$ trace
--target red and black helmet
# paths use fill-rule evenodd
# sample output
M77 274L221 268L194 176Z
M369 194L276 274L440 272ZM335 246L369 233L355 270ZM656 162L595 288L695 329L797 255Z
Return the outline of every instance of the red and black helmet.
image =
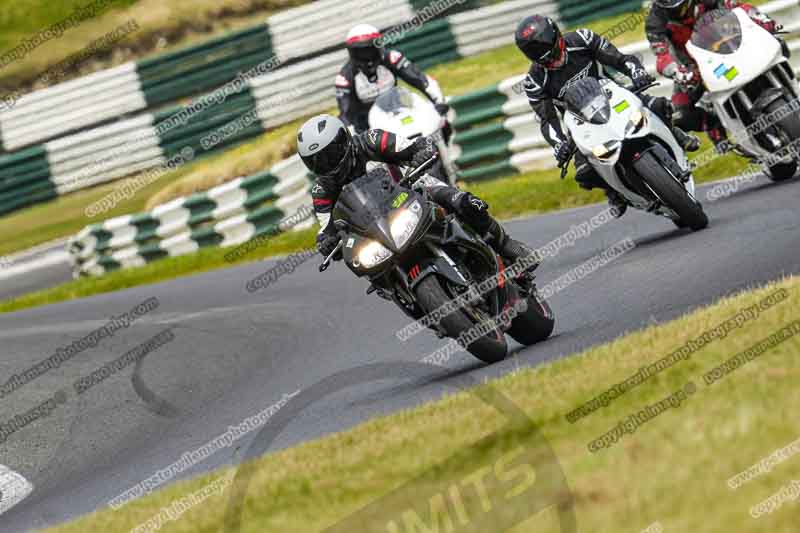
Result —
M378 46L381 35L380 31L375 27L368 24L359 24L351 29L348 33L346 39L346 46L352 61L359 67L368 71L373 71L380 61L380 50Z
M525 18L519 25L515 35L516 46L532 61L541 64L549 68L557 68L562 65L565 52L565 45L562 33L555 22L550 17L536 15Z

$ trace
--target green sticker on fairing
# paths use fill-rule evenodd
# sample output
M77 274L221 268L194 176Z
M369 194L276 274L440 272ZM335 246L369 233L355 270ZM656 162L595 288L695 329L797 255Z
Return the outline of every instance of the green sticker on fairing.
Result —
M617 103L614 107L615 112L620 113L630 107L629 103L625 100L624 100L618 104Z
M414 118L411 116L407 116L403 118L402 117L401 121L403 125L407 125L412 123L414 122Z
M722 78L723 77L731 83L739 74L738 70L735 66L729 68L722 62L714 71L715 76L718 78Z
M397 208L401 206L406 200L408 197L408 193L404 192L403 192L394 199L392 203L393 208Z

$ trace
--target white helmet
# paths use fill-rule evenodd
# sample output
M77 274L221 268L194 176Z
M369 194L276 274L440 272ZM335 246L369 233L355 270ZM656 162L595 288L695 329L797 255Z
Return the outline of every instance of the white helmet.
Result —
M354 162L353 153L354 153L352 137L347 129L340 119L327 114L323 114L314 117L305 122L298 132L297 141L298 152L306 167L317 175L325 175L340 179L348 179Z

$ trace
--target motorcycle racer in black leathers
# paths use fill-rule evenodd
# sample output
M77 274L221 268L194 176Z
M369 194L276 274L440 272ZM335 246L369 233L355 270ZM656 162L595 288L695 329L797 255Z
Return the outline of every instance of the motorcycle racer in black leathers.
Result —
M588 29L582 29L562 35L556 23L548 17L536 15L524 19L519 25L515 37L518 48L533 62L523 86L530 104L541 123L541 131L546 141L554 148L557 161L561 164L567 161L574 146L562 130L561 115L564 109L564 94L570 85L588 76L599 78L604 77L603 66L608 66L630 77L636 88L645 87L654 81L636 56L623 54L605 38ZM627 208L626 200L606 183L581 153L577 152L575 156L576 180L583 189L603 188L616 216L621 216ZM672 125L672 107L668 99L641 94L642 102L668 125ZM680 145L686 150L693 151L699 149L699 140L674 127L673 132Z
M412 141L381 129L372 129L360 134L352 135L342 121L329 115L320 115L309 120L301 128L298 134L298 151L304 163L317 176L311 192L314 210L320 225L317 241L318 251L326 257L334 251L339 239L330 219L340 192L344 186L367 172L367 162L372 161L407 167L417 167L439 153L436 146L430 139L421 137ZM428 172L415 182L414 187L425 191L432 200L457 216L485 238L486 242L505 260L512 264L521 258L530 256L534 252L524 244L508 236L503 228L488 212L488 204L470 193L448 185L441 178L444 173L438 161Z
M350 58L335 79L336 96L341 120L357 134L369 130L368 117L369 111L379 96L396 85L398 78L427 95L441 116L446 115L449 108L445 102L445 98L436 80L427 75L399 51L387 49L381 46L383 37L377 28L363 23L351 29L347 37L346 44ZM449 138L450 130L449 125L445 128L445 142Z

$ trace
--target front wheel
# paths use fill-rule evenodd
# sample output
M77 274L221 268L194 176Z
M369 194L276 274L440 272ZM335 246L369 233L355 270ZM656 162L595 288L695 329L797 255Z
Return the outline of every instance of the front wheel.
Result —
M708 219L702 207L686 190L682 184L667 171L652 153L646 152L634 164L635 170L650 187L660 200L679 216L679 226L683 225L697 231L705 228L708 224Z
M483 362L490 364L504 360L507 354L507 343L503 332L495 326L489 333L476 339L466 347L468 351ZM415 289L415 295L419 304L427 315L429 315L451 301L438 279L434 274L423 279ZM463 335L467 338L471 338L472 329L491 317L481 317L481 320L476 320L471 317L462 309L458 309L441 319L440 325L451 339L459 339Z
M784 142L788 144L800 139L800 113L794 111L776 122L777 129L781 132ZM770 179L777 182L788 180L796 175L798 164L796 160L788 163L782 163L769 167L767 174ZM766 116L777 116L785 109L789 107L789 105L784 98L779 98L766 108L764 112Z
M793 178L797 171L797 162L791 162L789 163L783 163L774 165L768 168L766 174L769 179L776 182L784 181Z
M524 345L529 346L547 339L553 333L555 322L555 317L548 303L539 294L537 294L527 297L527 309L524 313L519 313L513 320L510 328L508 334L518 342Z

